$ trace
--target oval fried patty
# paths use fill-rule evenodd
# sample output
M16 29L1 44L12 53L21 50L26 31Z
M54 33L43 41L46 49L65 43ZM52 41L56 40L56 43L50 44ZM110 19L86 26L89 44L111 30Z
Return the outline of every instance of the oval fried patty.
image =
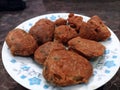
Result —
M54 38L56 41L64 44L68 42L66 41L68 41L73 38L77 36L77 32L72 28L66 25L61 25L57 27L56 26L54 34Z
M92 40L84 39L80 37L77 37L72 39L68 42L70 49L71 49L75 51L81 55L82 55L87 58L90 59L90 58L94 58L100 56L102 56L104 54L105 46L104 46L100 43Z
M53 22L48 19L40 19L39 21L35 23L35 25L31 27L29 33L36 39L38 44L40 45L46 42L51 41L52 41L55 28L55 26Z
M49 54L50 54L50 52L54 50L58 50L65 49L65 48L61 43L53 42L46 42L46 43L40 46L39 47L36 51L35 50L34 57L35 61L39 63L40 64L44 64L44 62Z
M72 85L80 83L84 83L87 82L90 77L91 77L93 70L92 66L88 60L74 52L65 50L57 50L59 51L55 51L51 52L44 64L43 74L46 80L49 82L58 86L65 86Z
M9 47L11 52L13 55L28 56L34 53L34 52L38 46L36 40L31 36L33 35L28 34L28 33L21 29L15 29L11 31L10 31L7 36L6 38L6 42L8 46Z

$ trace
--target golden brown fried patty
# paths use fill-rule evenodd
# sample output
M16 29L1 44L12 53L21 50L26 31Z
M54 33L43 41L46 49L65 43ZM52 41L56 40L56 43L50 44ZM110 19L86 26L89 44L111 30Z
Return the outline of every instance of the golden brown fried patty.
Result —
M74 52L65 50L57 50L59 51L54 51L50 53L50 54L45 62L44 66L43 73L44 76L47 81L58 86L65 86L72 85L80 83L86 83L91 76L93 71L93 70L92 66L88 60Z
M53 42L46 42L46 43L40 46L39 47L35 52L34 55L35 62L36 61L40 64L44 64L45 61L47 57L50 53L50 52L54 50L58 50L65 49L65 48L61 43Z
M79 38L81 37L77 37L72 39L68 42L69 47L78 53L86 57L86 58L90 58L88 59L96 57L101 56L104 54L105 47L101 44L98 42L91 40L85 39Z
M63 43L67 43L67 41L71 39L72 38L73 38L77 36L77 32L72 28L66 25L62 25L60 26L59 26L55 28L54 37L56 41Z
M98 16L94 15L96 16L91 17L90 21L89 19L87 23L83 22L85 23L82 23L80 30L80 34L79 32L80 37L93 40L98 41L103 41L109 38L111 34L107 27Z
M66 25L67 24L67 20L63 19L64 18L60 18L55 21L55 25L59 26L62 25Z
M75 29L77 32L80 28L83 21L83 18L80 16L76 16L72 13L70 13L68 19L68 23L71 27L75 28Z
M47 19L41 19L37 22L36 23L30 30L29 33L37 40L38 44L42 44L48 41L51 41L52 40L54 35L52 34L54 34L55 26L53 22Z
M38 46L36 40L29 34L24 31L25 30L19 29L15 29L11 31L10 31L7 36L6 38L6 42L8 46L9 47L11 52L13 55L28 56L34 53L34 52Z

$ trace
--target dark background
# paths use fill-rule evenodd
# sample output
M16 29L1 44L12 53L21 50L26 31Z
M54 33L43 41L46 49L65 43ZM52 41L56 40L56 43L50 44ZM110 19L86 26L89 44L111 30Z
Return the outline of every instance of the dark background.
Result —
M26 0L26 7L20 9L22 10L7 11L7 8L5 11L3 10L0 11L0 55L3 43L8 32L14 28L18 25L26 20L40 15L52 13L59 13L64 12L66 13L73 12L75 13L84 15L89 16L97 15L101 17L105 24L112 29L112 30L118 37L120 40L120 0ZM14 81L8 74L4 68L3 63L2 65L1 55L0 58L0 90L27 90ZM107 83L105 85L98 89L96 90L120 90L120 68L119 70L115 76ZM14 7L15 9L15 6Z

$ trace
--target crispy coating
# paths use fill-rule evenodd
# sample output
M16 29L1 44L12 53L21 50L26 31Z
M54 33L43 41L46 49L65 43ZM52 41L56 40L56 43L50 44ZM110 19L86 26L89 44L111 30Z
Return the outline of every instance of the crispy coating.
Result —
M96 16L91 17L90 21L89 19L87 23L83 22L85 23L82 23L80 30L80 34L79 32L80 37L93 40L98 41L103 41L107 39L111 36L111 34L107 27L98 16L94 15Z
M68 19L68 23L71 27L76 28L74 29L78 32L80 28L83 21L83 18L80 16L76 16L72 13L70 13Z
M93 68L89 61L83 57L74 52L65 50L57 50L59 51L54 51L50 53L50 54L45 62L45 65L43 71L43 75L47 81L51 83L52 84L59 86L65 86L77 84L81 83L85 83L89 81L87 80L91 77L93 70Z
M13 55L28 56L34 53L34 52L38 46L36 40L28 33L21 29L15 29L11 31L10 31L7 36L6 38L6 42L8 46L9 47L11 52Z
M67 41L77 36L77 32L72 28L66 25L63 25L59 26L55 28L54 37L56 41L63 43L67 43Z
M100 56L102 56L104 53L105 48L101 43L91 40L85 39L78 37L71 39L68 43L69 47L73 50L80 54L81 55L82 55L87 58L90 59L90 58L94 58Z
M38 62L38 63L43 65L47 57L50 53L51 51L56 50L61 50L66 48L60 43L54 42L47 42L43 44L44 45L39 46L39 48L35 51L34 56L35 61Z
M74 13L69 13L68 18L69 16L69 18L74 16Z
M39 45L40 45L48 41L51 41L52 40L54 35L52 34L54 34L55 26L53 22L47 19L41 19L37 22L36 23L32 28L31 28L29 32L37 41Z
M60 18L56 20L55 23L56 26L65 25L67 24L67 20L63 19L64 18Z

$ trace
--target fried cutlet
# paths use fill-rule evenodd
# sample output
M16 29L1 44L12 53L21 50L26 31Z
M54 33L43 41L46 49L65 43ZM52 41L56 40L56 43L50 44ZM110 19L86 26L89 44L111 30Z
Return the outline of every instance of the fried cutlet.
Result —
M51 52L45 62L43 71L43 75L46 80L51 83L58 86L65 86L77 84L81 83L85 83L88 82L88 81L92 74L93 70L93 68L89 61L85 58L81 56L74 52L65 50L58 50Z
M45 43L40 46L39 47L35 52L34 54L34 58L37 63L38 61L38 63L43 65L47 57L50 53L50 52L54 50L58 50L65 49L65 48L61 43L53 42L47 42Z
M111 36L111 34L107 27L99 17L95 15L96 16L91 17L90 20L89 19L87 23L83 22L82 24L79 32L79 36L83 38L97 41L103 41L107 39Z
M54 37L55 41L65 44L63 43L68 43L66 42L73 38L77 36L77 32L72 28L66 25L61 25L55 28Z
M32 26L29 32L37 41L39 45L40 45L46 42L51 41L52 41L54 34L55 26L54 22L51 21L47 19L41 19L37 22L36 22L34 26Z
M34 52L38 46L36 41L33 37L33 36L21 29L17 29L19 28L12 30L11 30L6 37L6 42L8 46L9 47L11 52L13 55L28 56L34 53Z
M103 55L105 50L105 46L104 46L100 43L92 40L84 39L80 37L76 37L76 38L71 39L68 43L70 49L74 50L75 51L81 55L82 55L87 58L90 59L90 58L94 58L100 56L102 56Z

